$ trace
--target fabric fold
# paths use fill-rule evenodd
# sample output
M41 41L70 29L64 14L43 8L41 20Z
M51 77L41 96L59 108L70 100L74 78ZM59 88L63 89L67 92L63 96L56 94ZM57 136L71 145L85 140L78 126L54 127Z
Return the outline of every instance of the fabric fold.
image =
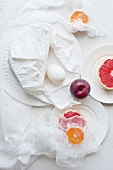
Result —
M0 168L6 168L14 166L17 162L17 157L16 153L18 149L19 145L21 145L25 131L29 123L31 111L31 107L18 102L11 97L5 92L1 86L0 87L0 126L1 124L0 131Z
M89 2L90 1L84 0L69 0L68 2L65 0L56 0L56 2L51 0L46 0L46 2L42 2L41 0L36 1L36 0L31 1L31 0L28 1L24 0L17 1L11 0L10 4L9 5L8 0L5 1L4 14L5 14L4 21L5 19L4 26L4 31L12 27L28 25L34 23L47 23L52 24L59 23L63 25L69 32L74 33L78 31L87 31L88 35L91 36L101 36L105 35L105 32L103 28L98 24L98 20L94 15L92 11L92 7ZM87 14L89 18L89 22L86 24L82 22L80 21L82 20L76 21L71 23L70 20L71 15L76 11L82 11Z

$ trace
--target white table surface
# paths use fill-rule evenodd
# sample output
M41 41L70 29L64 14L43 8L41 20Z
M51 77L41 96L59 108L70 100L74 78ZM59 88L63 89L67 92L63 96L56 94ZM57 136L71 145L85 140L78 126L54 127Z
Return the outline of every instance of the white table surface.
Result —
M91 38L86 35L86 33L78 33L74 35L77 37L77 38L82 50L84 58L86 58L88 54L89 53L95 48L101 45L106 44L113 44L113 0L91 0L91 4L95 7L95 14L97 18L100 23L104 28L106 30L107 34L106 36L102 37ZM75 170L75 169L80 170L113 170L113 104L110 105L104 104L105 108L106 109L108 113L109 123L109 127L107 135L105 139L101 145L101 149L99 152L89 155L85 157L83 166L78 168L72 168ZM27 170L63 170L63 169L67 170L71 170L71 168L62 168L58 167L55 161L55 159L51 159L44 156L40 156L32 165L27 168Z

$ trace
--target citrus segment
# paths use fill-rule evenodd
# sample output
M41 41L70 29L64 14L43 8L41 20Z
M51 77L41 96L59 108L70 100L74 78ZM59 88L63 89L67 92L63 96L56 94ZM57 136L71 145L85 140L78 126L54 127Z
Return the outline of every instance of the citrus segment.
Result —
M109 89L113 89L113 59L107 59L101 66L99 69L99 78L101 83L105 88Z
M68 111L67 113L64 113L64 117L68 119L69 118L73 117L74 116L80 116L80 114L76 112L72 111Z
M75 11L77 12L74 12L70 18L70 21L73 22L76 20L77 20L81 19L83 23L88 23L89 19L88 17L84 12L80 11Z
M84 139L84 134L83 130L79 128L72 127L70 128L66 131L67 138L68 136L68 141L72 144L81 144Z

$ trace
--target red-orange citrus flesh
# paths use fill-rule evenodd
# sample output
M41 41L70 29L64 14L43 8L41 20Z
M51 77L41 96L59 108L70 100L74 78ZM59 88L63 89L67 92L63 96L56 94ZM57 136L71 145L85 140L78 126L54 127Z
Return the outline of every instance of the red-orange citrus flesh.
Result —
M64 117L68 119L69 118L73 117L74 116L81 116L78 112L72 111L66 111L68 112L64 113Z
M67 138L68 136L68 141L72 144L81 144L84 139L84 133L82 129L77 127L78 128L73 127L69 128L66 132Z
M99 69L99 78L101 83L105 88L109 89L113 89L113 59L107 59L101 66Z

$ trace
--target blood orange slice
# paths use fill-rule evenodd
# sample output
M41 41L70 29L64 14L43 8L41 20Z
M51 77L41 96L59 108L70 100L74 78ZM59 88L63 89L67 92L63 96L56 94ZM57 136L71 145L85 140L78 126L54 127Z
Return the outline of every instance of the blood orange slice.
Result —
M88 23L89 19L88 17L84 12L80 11L77 11L73 13L70 18L70 21L73 22L76 20L77 20L81 19L83 23Z
M73 144L81 144L84 139L84 133L82 129L77 127L78 128L73 127L69 128L66 132L67 138L68 136L68 141Z
M108 59L105 61L104 62L99 69L99 79L102 85L107 89L113 89L113 59Z

